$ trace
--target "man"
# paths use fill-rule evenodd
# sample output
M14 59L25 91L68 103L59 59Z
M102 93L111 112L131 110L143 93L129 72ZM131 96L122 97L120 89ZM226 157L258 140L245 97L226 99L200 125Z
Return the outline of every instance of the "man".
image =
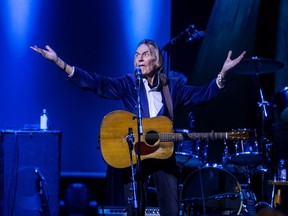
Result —
M151 40L142 40L138 46L134 58L134 66L141 69L142 76L140 84L141 110L142 117L147 118L164 115L173 120L173 112L169 108L172 101L173 111L178 107L190 104L199 104L210 100L217 96L223 89L226 73L233 67L238 64L245 55L245 50L240 56L233 60L231 58L232 52L230 50L221 70L216 78L204 86L200 87L186 85L181 81L177 79L168 79L165 75L163 69L163 59L161 51L156 43ZM42 49L32 45L32 49L55 63L58 67L68 74L69 80L80 87L86 89L93 91L99 96L108 99L121 100L123 105L123 109L132 113L137 114L137 101L138 97L135 88L137 81L134 74L128 74L122 77L114 78L99 75L99 74L85 71L77 67L68 64L58 57L55 51L48 46ZM173 154L170 158L161 160L157 159L149 159L141 161L141 175L144 180L148 176L152 177L156 188L158 201L161 215L168 216L174 216L178 215L178 187L177 180L178 168ZM129 189L129 183L131 178L127 169L123 169L123 174L125 187ZM168 93L164 91L168 88Z

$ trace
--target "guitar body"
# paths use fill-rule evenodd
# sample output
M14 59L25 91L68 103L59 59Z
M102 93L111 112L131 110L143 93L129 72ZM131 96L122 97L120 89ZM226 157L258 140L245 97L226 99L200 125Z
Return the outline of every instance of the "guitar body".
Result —
M129 129L132 129L132 134L134 139L133 144L134 144L132 152L132 163L135 164L137 160L138 151L139 147L141 151L140 155L141 160L150 158L165 159L169 158L173 153L174 144L173 141L160 141L159 134L166 133L173 133L173 126L171 120L165 116L161 116L152 118L142 118L143 134L140 138L140 143L138 143L138 136L137 119L135 115L127 111L117 110L110 113L104 117L101 124L100 135L101 150L104 160L110 165L116 168L123 168L131 166L129 145L126 139ZM153 139L149 138L151 134L153 135Z

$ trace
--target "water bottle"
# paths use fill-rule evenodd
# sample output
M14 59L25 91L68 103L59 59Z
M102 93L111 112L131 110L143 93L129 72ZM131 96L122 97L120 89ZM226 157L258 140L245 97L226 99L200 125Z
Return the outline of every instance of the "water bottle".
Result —
M47 130L48 128L48 118L46 109L44 109L43 108L42 113L40 117L40 129L43 130Z
M278 166L278 181L286 181L286 173L287 171L285 161L284 159L281 159Z

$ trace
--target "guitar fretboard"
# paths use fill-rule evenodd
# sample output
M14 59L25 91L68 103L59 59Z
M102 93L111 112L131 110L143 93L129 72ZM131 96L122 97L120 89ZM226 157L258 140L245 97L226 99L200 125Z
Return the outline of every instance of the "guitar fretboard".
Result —
M170 133L160 134L160 141L168 142L171 141L179 141L192 139L193 140L204 139L208 139L212 140L217 139L227 139L228 137L228 132L212 132L208 133L204 132L194 132L192 133Z
M247 136L247 131L242 131L244 132L238 131L234 131L236 132L208 132L210 133L204 132L183 133L159 133L161 134L155 133L148 133L144 135L146 141L155 141L160 140L160 142L170 142L188 140L196 140L207 139L212 140L221 139L240 140L244 140L249 139L249 136ZM135 134L134 137L138 137Z

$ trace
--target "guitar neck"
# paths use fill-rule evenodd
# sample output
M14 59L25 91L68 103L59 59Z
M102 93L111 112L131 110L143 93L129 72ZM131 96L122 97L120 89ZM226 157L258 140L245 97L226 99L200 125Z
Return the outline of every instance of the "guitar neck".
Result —
M191 140L204 139L214 140L217 139L231 139L231 132L208 132L210 133L204 132L193 132L191 133L163 133L159 134L160 136L160 141L165 142L180 141L184 140L188 140L193 139ZM234 138L236 139L235 136Z
M204 132L200 133L202 132L198 133L188 133L188 137L191 139L209 139L213 140L218 139L228 139L228 137L229 133L227 132L209 132L211 133Z

